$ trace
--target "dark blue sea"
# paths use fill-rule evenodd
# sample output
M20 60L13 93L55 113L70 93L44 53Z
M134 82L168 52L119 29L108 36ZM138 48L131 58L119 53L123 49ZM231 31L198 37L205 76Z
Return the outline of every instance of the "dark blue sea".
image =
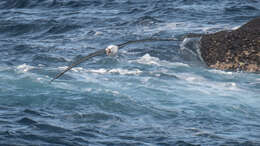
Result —
M260 146L260 74L242 72L222 71L208 68L203 61L199 54L199 38L190 38L182 39L186 34L193 33L205 34L225 30L232 30L238 28L250 20L260 15L260 0L255 0L0 0L0 145L21 146L25 145L42 146L50 146L121 145L169 146L178 145L182 146L199 145L235 145ZM148 42L129 45L120 50L117 56L111 57L106 55L95 57L79 65L66 73L60 78L50 84L50 80L76 60L98 50L103 49L112 44L119 44L131 40L145 39L148 38L176 38L182 40L173 42Z

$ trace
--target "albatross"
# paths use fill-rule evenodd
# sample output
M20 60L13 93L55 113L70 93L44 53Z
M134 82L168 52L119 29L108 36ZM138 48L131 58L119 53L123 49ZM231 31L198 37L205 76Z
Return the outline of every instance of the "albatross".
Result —
M52 82L60 77L68 71L74 67L85 61L86 61L96 56L106 55L109 56L115 56L118 52L119 49L121 49L127 45L135 43L147 42L164 41L180 41L175 38L167 38L163 39L155 38L149 38L151 39L146 39L136 40L128 41L124 43L117 45L110 45L104 49L101 49L95 52L88 54L90 55L85 56L78 60L74 62L70 65L63 71L57 74L50 82Z

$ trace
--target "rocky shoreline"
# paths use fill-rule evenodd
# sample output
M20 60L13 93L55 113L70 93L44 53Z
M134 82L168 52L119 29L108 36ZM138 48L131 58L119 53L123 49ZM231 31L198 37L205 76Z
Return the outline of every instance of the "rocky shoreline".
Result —
M260 72L260 17L258 17L241 26L241 27L235 30L227 31L222 31L211 34L206 34L201 36L200 45L201 55L208 67L223 70L243 71L250 72Z

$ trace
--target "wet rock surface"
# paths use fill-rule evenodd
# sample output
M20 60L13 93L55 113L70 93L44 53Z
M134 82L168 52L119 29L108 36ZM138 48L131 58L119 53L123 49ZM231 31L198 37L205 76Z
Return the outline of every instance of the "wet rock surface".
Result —
M250 72L260 72L260 17L255 19L254 19L243 25L239 28L235 30L229 31L222 31L212 34L206 34L201 37L201 55L204 60L209 67L224 70L238 70Z

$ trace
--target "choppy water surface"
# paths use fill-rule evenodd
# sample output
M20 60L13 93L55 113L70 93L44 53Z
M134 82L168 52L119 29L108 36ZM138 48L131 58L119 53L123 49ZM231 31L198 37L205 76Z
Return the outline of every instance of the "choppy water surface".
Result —
M0 6L0 145L7 145L260 145L260 74L220 71L212 69L208 69L198 56L198 39L188 39L178 42L156 42L130 45L121 50L117 57L96 57L67 72L63 77L50 84L50 80L74 60L111 44L116 44L131 40L153 37L164 38L180 38L189 33L206 33L235 28L260 15L260 2L256 0L167 0L163 1L155 0L102 0L98 1L86 0L1 0Z

